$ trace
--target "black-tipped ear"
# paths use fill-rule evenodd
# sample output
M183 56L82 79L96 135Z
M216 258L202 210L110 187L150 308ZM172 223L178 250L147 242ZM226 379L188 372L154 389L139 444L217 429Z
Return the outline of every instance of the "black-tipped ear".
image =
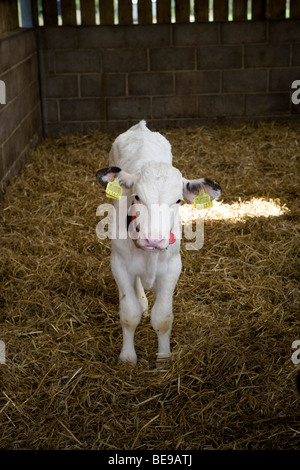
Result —
M194 180L187 180L183 177L183 192L185 199L189 200L189 201L193 202L194 198L199 194L200 189L202 189L210 196L211 200L218 198L222 194L222 190L219 184L209 179L205 178Z
M109 167L98 170L96 174L96 177L99 183L100 183L105 189L108 183L108 182L112 182L118 175L121 171L121 169L117 167Z

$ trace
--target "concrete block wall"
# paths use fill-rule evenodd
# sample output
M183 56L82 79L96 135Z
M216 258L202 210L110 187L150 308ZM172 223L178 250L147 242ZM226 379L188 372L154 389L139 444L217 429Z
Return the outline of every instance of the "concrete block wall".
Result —
M0 79L5 83L6 95L6 104L0 104L0 182L3 190L4 182L17 174L20 168L25 162L30 151L37 143L42 135L42 124L40 103L37 52L35 32L33 29L18 29L0 36Z
M38 33L40 51L41 79L45 131L47 135L98 128L105 130L125 128L143 117L157 126L179 126L237 122L264 119L299 119L300 107L291 103L291 83L300 77L300 20L272 21L218 22L191 24L130 25L39 28Z

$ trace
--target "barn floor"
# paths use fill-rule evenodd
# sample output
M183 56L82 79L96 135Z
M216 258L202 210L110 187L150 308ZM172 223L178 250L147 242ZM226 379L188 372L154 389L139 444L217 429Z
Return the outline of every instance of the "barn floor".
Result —
M186 177L209 177L219 182L223 189L222 201L205 214L205 240L202 250L190 251L182 241L183 270L174 295L174 324L171 339L173 362L159 370L155 366L157 341L148 316L144 317L136 332L137 368L117 364L122 338L118 317L118 293L109 268L110 242L97 240L95 229L99 219L96 215L97 205L107 201L94 176L97 169L107 165L110 146L113 138L96 132L83 136L72 135L58 139L46 139L32 155L29 163L7 188L1 215L1 286L0 340L5 343L6 363L0 365L0 448L11 449L195 450L200 449L299 449L300 418L299 397L295 383L300 366L292 362L292 343L300 338L299 305L299 185L300 125L268 124L230 128L167 130L163 132L173 145L174 163ZM189 207L184 207L186 220L194 217ZM155 297L149 292L150 305Z

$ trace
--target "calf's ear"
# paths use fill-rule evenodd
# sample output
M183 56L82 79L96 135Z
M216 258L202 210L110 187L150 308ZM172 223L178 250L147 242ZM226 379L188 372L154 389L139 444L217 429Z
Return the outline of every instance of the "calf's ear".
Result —
M134 176L122 170L118 167L109 167L98 170L96 174L96 177L99 183L105 188L109 182L112 182L117 176L119 183L123 190L124 193L133 187L134 181Z
M202 189L209 195L211 200L218 198L222 194L222 190L219 184L209 179L205 178L192 180L188 180L183 177L183 194L184 198L192 202L194 201L194 198L200 193L198 192Z

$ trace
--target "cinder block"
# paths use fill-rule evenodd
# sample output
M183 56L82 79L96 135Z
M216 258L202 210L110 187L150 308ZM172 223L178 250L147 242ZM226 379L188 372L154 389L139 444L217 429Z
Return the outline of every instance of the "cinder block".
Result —
M275 115L290 114L290 93L272 93L266 94L262 93L260 94L250 94L246 95L245 100L245 111L247 116L256 116L271 115L272 117Z
M176 72L175 77L175 90L176 94L181 95L191 94L214 93L219 91L220 87L220 71L197 71L195 72Z
M197 65L198 69L223 69L242 68L242 57L243 51L241 45L237 46L209 46L199 47L197 51Z
M118 96L125 96L126 92L126 81L125 74L110 74L105 73L101 74L97 74L81 75L80 79L81 97L95 97Z
M32 130L33 128L33 134L35 137L35 142L33 142L33 147L42 137L43 131L42 126L42 122L41 105L39 101L32 109L30 116L31 120Z
M236 44L243 43L262 43L266 41L267 37L267 23L263 21L238 21L234 22L224 22L220 23L221 31L221 42L225 44L226 43Z
M143 119L151 118L151 102L150 98L146 97L135 98L135 97L119 97L115 98L107 98L107 118L110 120Z
M44 98L57 98L74 97L78 96L78 80L76 75L61 75L59 76L53 76L43 77L41 84L42 92Z
M147 70L147 54L146 49L124 49L121 47L116 49L105 49L103 52L103 70L106 72L124 72L143 71Z
M296 105L298 104L291 103L291 111L292 115L296 115L297 118L299 114L300 116L300 104Z
M154 97L152 101L152 107L153 117L162 119L171 118L197 117L197 96L170 96L168 97Z
M80 85L81 97L99 97L103 96L103 85L102 74L90 74L88 75L81 75L80 78Z
M68 49L77 48L78 43L77 40L77 31L79 28L69 26L51 27L45 27L37 28L38 39L39 47L42 49Z
M98 25L94 26L81 26L78 30L78 47L84 49L97 48L116 47L120 47L120 45L124 45L124 27L121 25Z
M292 65L297 66L295 65L300 65L300 44L294 44L293 47L292 64Z
M245 67L268 67L289 66L289 60L290 50L289 45L277 44L273 44L269 45L245 45Z
M104 95L109 96L125 96L126 94L126 76L123 72L123 74L117 74L111 73L113 74L104 74L104 88L105 90Z
M230 92L234 93L238 92L267 91L267 70L251 69L241 70L224 71L222 74L222 92Z
M181 24L177 23L172 25L173 35L173 44L176 46L195 46L207 44L218 44L218 32L219 24L215 22L210 23L197 23Z
M157 24L143 25L124 25L124 43L125 47L161 47L170 45L171 37L171 26L167 24Z
M164 24L149 25L112 25L90 26L81 26L78 30L78 48L117 48L121 45L128 48L133 47L157 47L170 45L171 27L172 26Z
M278 42L282 43L287 42L299 42L300 40L299 34L300 28L300 20L281 20L277 21L269 21L269 34L270 42Z
M23 151L27 146L29 142L32 137L31 120L29 115L27 115L22 122L14 130L10 137L6 141L3 145L3 162L4 172L7 173L15 162L16 162Z
M300 67L289 67L291 68L275 69L270 71L270 82L269 86L271 91L287 91L291 90L292 83L296 80L300 80Z
M18 64L7 72L2 75L1 78L6 84L6 99L7 103L14 99L18 94L22 92L24 88L34 81L36 81L38 76L37 64L36 55L28 56L28 59Z
M96 50L70 50L66 51L56 51L55 55L56 65L56 73L82 73L97 72L101 72L102 68L102 62L101 53Z
M161 48L150 49L150 69L154 71L160 70L164 71L183 70L195 70L196 65L195 54L195 48L165 48L161 47Z
M55 72L55 51L53 50L40 50L39 53L39 71L41 76L54 74Z
M157 73L153 73L138 73L130 74L128 78L128 83L129 95L167 95L173 93L173 73L165 72Z
M4 179L5 175L3 161L4 160L2 147L0 145L0 184L3 179ZM1 197L1 184L0 186L0 199Z
M47 123L46 122L44 131L46 136L51 137L56 137L64 134L77 133L75 132L81 133L82 131L82 123L80 122L60 122L58 123Z
M5 176L18 158L17 148L14 144L14 140L15 140L12 136L5 141L5 142L2 147L3 155L3 172Z
M91 121L94 120L99 120L103 118L103 113L101 99L71 99L67 100L60 100L60 117L61 121L83 121L87 120Z
M5 71L14 66L20 62L24 60L29 56L36 54L36 48L35 34L33 30L20 29L18 32L13 32L1 37L0 46L0 73Z
M38 82L36 81L24 88L15 98L10 101L2 108L1 115L1 123L5 123L5 125L0 124L0 142L2 142L8 138L12 134L14 130L25 117L29 114L31 110L39 101L39 91Z
M198 97L198 115L202 117L206 116L211 117L234 116L242 116L244 113L244 94L235 94L223 95L219 94L217 95L203 95Z
M58 122L58 109L57 100L53 99L44 99L42 103L44 121L45 123L54 122Z

